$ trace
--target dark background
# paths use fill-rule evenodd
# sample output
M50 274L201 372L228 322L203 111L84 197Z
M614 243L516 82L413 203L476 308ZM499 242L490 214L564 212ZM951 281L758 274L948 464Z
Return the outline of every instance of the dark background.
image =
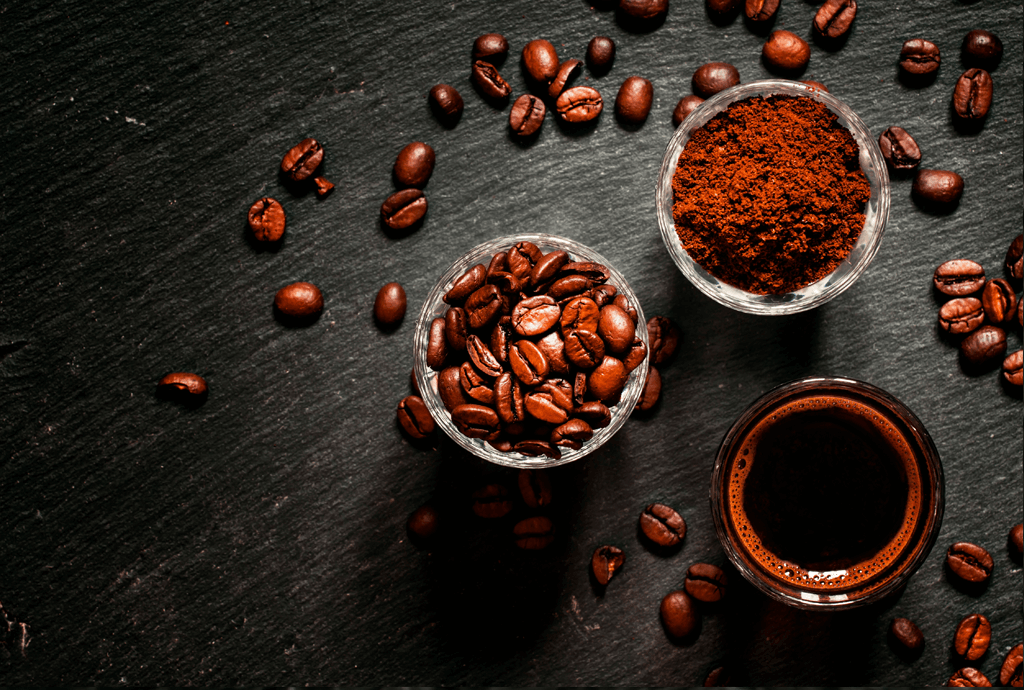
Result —
M943 684L956 667L949 646L955 624L967 613L984 612L993 623L993 646L978 666L994 680L1006 651L1022 639L1021 567L1007 556L1006 533L1022 519L1022 403L993 373L969 377L938 330L930 277L937 263L960 256L975 258L998 277L1007 245L1022 226L1022 10L1019 2L863 2L848 42L837 51L814 44L806 77L823 81L877 132L898 123L918 138L926 167L956 169L967 182L960 208L948 216L924 213L910 201L910 180L895 180L888 231L873 265L847 293L810 313L776 318L747 316L718 306L698 293L673 266L658 234L653 191L676 105L697 66L712 59L735 63L744 81L770 76L758 59L763 38L740 18L715 23L697 0L674 0L665 21L641 28L587 2L307 2L76 2L17 2L0 7L0 177L0 598L9 621L29 625L24 657L13 632L0 648L0 681L6 684L697 684L723 660L740 664L754 684ZM553 470L558 541L543 553L521 553L510 543L512 520L484 524L468 511L468 493L487 480L515 487L515 472L485 465L443 440L432 450L414 449L394 425L394 407L409 391L413 329L425 295L442 270L476 243L521 231L548 232L581 241L602 253L631 281L648 315L669 314L686 334L654 415L630 421L611 442L580 463ZM896 395L921 417L941 453L948 488L945 518L935 550L899 597L865 609L828 616L771 604L735 575L728 603L707 613L697 641L676 646L662 633L657 606L694 561L724 562L706 502L713 456L726 429L749 403L776 384L810 374L844 375L871 382ZM518 54L530 38L549 38L563 58L583 56L590 37L608 34L619 48L608 76L583 75L608 104L596 128L568 131L549 116L537 141L523 146L508 136L508 111L483 102L468 81L472 39L488 30L505 33L512 48L502 71L518 95L525 90ZM1005 43L991 115L978 133L957 133L949 108L963 34L974 28L992 29ZM414 139L428 141L438 152L426 223L408 238L388 237L377 220L397 151ZM286 190L276 172L283 152L308 135L325 145L324 172L338 187L327 199ZM649 552L636 537L637 514L654 499L679 507L690 527L683 549L668 557ZM988 547L997 565L987 592L956 589L943 571L944 549L959 539ZM275 290L297 279L315 282L325 293L326 311L311 328L289 328L273 319ZM263 194L283 201L289 225L280 251L260 251L245 236L246 209ZM903 40L920 36L938 43L944 59L935 84L913 89L899 80L896 60ZM618 125L610 108L620 83L634 73L653 81L656 100L648 122L635 132ZM210 382L209 400L194 410L156 398L154 382L169 371L196 371ZM405 323L392 334L375 328L370 310L378 288L389 280L402 281L410 299ZM428 550L408 542L405 518L427 500L443 510L445 538ZM902 661L887 647L885 630L894 615L915 619L928 639L922 658ZM438 81L455 84L467 102L461 123L447 131L431 116L425 95ZM602 596L588 581L589 555L604 542L622 546L629 560ZM785 0L775 25L809 37L815 4Z

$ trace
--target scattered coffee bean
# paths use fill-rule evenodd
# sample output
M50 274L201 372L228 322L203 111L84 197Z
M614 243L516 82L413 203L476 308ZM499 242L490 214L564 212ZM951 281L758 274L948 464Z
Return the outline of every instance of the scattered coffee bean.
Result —
M160 379L157 385L158 394L183 401L198 401L204 398L208 392L207 384L204 378L195 374L186 372L174 372L166 375Z
M985 325L968 335L961 343L961 354L967 362L973 365L981 365L1004 357L1007 346L1005 332L1000 328L989 325Z
M641 397L636 406L636 411L645 412L651 410L655 405L660 397L661 385L661 379L660 374L654 366L650 366L648 371Z
M954 638L954 648L957 654L968 661L975 661L981 658L988 649L991 639L991 626L986 617L980 614L973 614L963 618L956 630Z
M658 503L646 507L640 517L640 527L645 536L658 546L671 547L681 543L686 533L686 524L681 515L669 506Z
M717 93L740 83L740 77L738 71L733 65L723 62L712 62L700 66L694 73L692 79L692 85L695 94L706 99Z
M822 36L829 39L838 39L845 35L850 29L857 12L857 0L827 0L816 13L813 22L814 29Z
M742 1L743 0L706 0L706 5L709 12L716 15L728 15L734 12Z
M762 22L770 20L776 13L780 5L780 0L745 0L745 14L751 20L757 22Z
M964 259L955 259L946 262L937 267L933 277L934 286L940 293L951 296L958 297L971 295L983 289L986 283L983 267L975 261Z
M953 104L956 115L963 120L980 120L987 116L992 102L993 94L993 82L987 70L972 68L965 71L956 83L953 96Z
M607 71L611 66L614 60L616 48L614 41L608 37L598 36L592 39L588 45L586 60L591 69L600 72Z
M691 634L699 626L700 617L689 595L680 589L672 592L665 596L660 605L660 614L664 625L669 634L676 638L684 638Z
M307 138L289 150L283 158L280 166L283 173L292 180L298 182L309 178L319 166L322 161L324 153L321 144L313 138Z
M464 109L464 102L460 93L453 87L447 84L437 84L430 90L429 95L432 108L441 120L447 124L453 124L459 120Z
M407 187L414 187L421 188L426 185L433 171L435 163L435 153L432 147L422 142L413 142L404 147L398 155L393 169L395 178L400 185Z
M427 200L423 192L418 189L412 188L398 191L389 196L381 206L381 215L384 223L393 230L406 230L419 223L427 212Z
M1011 555L1019 559L1024 553L1024 524L1019 523L1010 530L1008 537L1008 543ZM1021 351L1018 351L1018 371L1019 371Z
M410 515L407 522L407 528L410 534L423 539L433 536L436 532L438 524L438 515L435 509L429 505L424 505L419 508Z
M591 568L597 582L602 586L606 586L614 575L616 571L623 566L625 559L625 555L623 551L617 547L613 546L600 546L593 554L591 562Z
M551 83L558 71L560 64L556 49L552 43L544 39L535 39L525 45L522 52L522 61L528 75L535 82L547 85Z
M527 550L538 550L548 547L554 540L554 527L550 519L540 516L524 519L515 525L514 532L516 544L519 548Z
M603 101L599 92L594 88L587 86L575 86L562 92L556 100L556 111L563 120L570 123L579 123L591 121L599 116L603 108Z
M1004 379L1012 385L1019 387L1024 386L1024 371L1022 371L1022 365L1024 365L1024 351L1017 350L1005 358L1003 362L1002 369ZM1019 545L1019 528L1017 545Z
M547 473L543 470L521 469L518 476L518 484L525 504L531 508L541 508L550 504L552 499L552 491L550 479Z
M1009 651L1004 660L1000 672L1000 684L1004 686L1013 687L1021 687L1024 680L1022 676L1022 666L1024 666L1024 645L1018 644Z
M582 70L582 62L577 59L569 59L562 63L558 69L556 75L549 86L548 92L549 98L555 98L570 84L578 77Z
M653 87L650 81L638 76L631 76L624 81L620 88L615 102L616 114L623 122L634 125L642 124L647 118L653 101Z
M933 43L924 39L917 38L908 40L904 43L900 53L899 64L902 69L909 74L916 75L924 75L936 72L939 68L941 61L940 49Z
M508 497L508 492L505 487L497 484L489 484L475 491L472 495L473 500L472 509L477 516L489 519L501 518L511 512L513 506L512 502Z
M1004 263L1007 270L1015 280L1021 280L1024 275L1024 261L1021 260L1024 258L1024 234L1018 234L1011 243L1007 251Z
M884 159L892 170L900 171L914 169L920 164L922 156L919 146L910 134L900 127L892 126L882 132L879 138L879 146Z
M947 683L947 687L991 687L991 683L986 676L976 669L970 667L966 667L960 669L953 674Z
M265 197L260 199L251 206L248 213L248 224L255 238L261 242L274 242L280 240L285 230L285 213L281 204L273 198Z
M425 403L417 396L408 396L400 401L397 410L397 419L404 431L412 438L418 440L422 439L433 433L435 426L434 422Z
M706 603L718 602L724 597L727 586L727 577L721 569L713 565L704 563L698 563L689 567L686 573L684 587L687 593L693 598Z
M944 207L952 206L958 203L963 192L964 182L960 175L952 171L921 169L916 175L912 189L912 194L919 202Z
M281 288L275 295L274 305L279 312L287 317L298 318L308 318L319 314L323 308L323 299L321 291L313 284L306 282L296 282Z
M982 303L978 298L968 297L964 298L955 298L946 303L940 308L939 319L939 325L943 330L955 335L963 335L974 331L984 323L985 314Z
M682 98L678 103L673 112L673 124L677 127L705 100L695 95L689 95Z
M704 681L703 687L735 687L741 685L737 681L732 671L727 667L718 667L709 672Z
M437 316L431 323L428 334L428 343L426 353L426 359L428 366L435 370L440 370L444 367L448 354L445 319Z
M679 342L679 332L673 321L667 317L655 316L648 320L647 325L650 347L650 355L651 363L658 366L666 364L672 359Z
M403 287L398 282L390 282L382 287L377 294L374 305L374 316L378 324L387 327L393 327L400 323L405 315L407 303L406 295Z
M982 293L982 301L986 317L992 323L998 325L1011 320L1015 309L1017 300L1015 292L1008 282L1002 279L992 279L987 282Z
M323 177L315 177L314 182L317 191L317 195L322 198L329 194L334 189L335 185Z
M619 5L620 9L627 14L638 19L646 20L653 19L667 12L669 4L668 0L620 0Z
M475 41L473 48L473 56L474 60L481 60L495 63L499 63L505 60L509 49L509 45L507 39L502 35L498 33L490 33L479 36Z
M825 84L819 81L811 80L803 80L801 83L805 84L815 89L828 93L829 90Z
M959 542L952 545L947 552L946 562L951 571L962 580L975 584L987 581L991 575L994 565L994 561L988 552L983 548L974 544L965 542Z
M916 624L908 619L904 618L894 618L890 626L890 635L893 640L906 650L911 652L919 650L924 646L924 635Z
M972 30L964 38L961 49L962 60L967 66L993 69L999 62L1003 52L1003 47L1001 41L996 35L984 30Z
M779 71L790 72L802 70L807 66L810 58L810 47L806 41L794 33L784 30L773 31L763 46L762 51L762 57L768 67Z
M503 79L495 66L482 60L476 60L472 66L471 77L486 97L494 99L507 99L511 93L511 86Z

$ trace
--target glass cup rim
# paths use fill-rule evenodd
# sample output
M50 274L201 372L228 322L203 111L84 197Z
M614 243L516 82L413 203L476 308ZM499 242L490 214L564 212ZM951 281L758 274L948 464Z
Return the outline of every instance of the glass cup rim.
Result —
M741 312L762 315L784 315L810 310L833 299L850 287L864 272L877 254L889 216L891 194L888 171L877 142L861 118L844 102L821 89L796 81L780 79L766 79L741 84L722 91L700 104L677 128L666 147L655 192L658 221L662 239L673 261L684 276L701 292L720 304ZM851 254L829 275L812 284L788 293L775 295L759 295L742 290L715 277L694 261L682 247L675 230L672 208L674 200L671 184L679 156L693 132L733 103L753 96L777 94L808 97L822 103L840 117L840 123L849 130L861 148L861 166L872 187L872 197L865 210L865 225ZM851 266L850 270L838 280L830 282L845 264Z

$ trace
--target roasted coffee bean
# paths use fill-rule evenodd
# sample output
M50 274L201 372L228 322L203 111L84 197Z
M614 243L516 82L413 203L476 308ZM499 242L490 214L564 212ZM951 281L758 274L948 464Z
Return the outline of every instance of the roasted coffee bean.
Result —
M544 393L550 395L554 403L567 412L572 412L574 408L573 397L573 386L563 379L553 378L545 381L536 388L534 392L539 393Z
M635 309L630 305L628 300L624 294L618 294L613 300L613 304L617 306L625 312L627 313L634 326L638 323L638 315Z
M298 182L309 178L319 166L322 161L324 153L321 144L313 138L306 138L286 153L281 162L281 171L292 180Z
M1000 684L1004 686L1015 687L1022 687L1022 666L1024 666L1024 645L1019 644L1010 650L1004 660L1000 672Z
M468 320L465 310L460 307L453 307L448 309L445 315L445 330L447 343L450 350L456 352L463 352L466 347L466 340L469 334L469 329Z
M628 374L623 363L616 358L606 355L601 362L588 376L588 390L591 395L607 405L615 405L628 379Z
M1022 365L1024 365L1024 351L1018 350L1005 358L1002 365L1003 378L1012 385L1020 387L1024 384L1024 371L1022 371Z
M511 321L511 317L502 316L492 330L490 338L490 349L492 353L498 361L504 364L508 362L508 352L512 336Z
M425 539L433 536L436 532L439 520L437 512L431 505L423 505L411 514L407 521L407 530L413 536Z
M1024 275L1024 262L1021 261L1024 256L1024 235L1018 234L1011 243L1007 251L1004 263L1005 267L1014 279L1021 280Z
M513 295L521 291L523 285L521 280L511 273L499 271L488 274L487 281L492 284L498 287L499 291L507 295Z
M447 303L453 305L461 304L466 298L484 285L486 277L486 270L481 264L477 264L469 269L453 282L452 287L443 295L443 300Z
M991 683L986 676L976 669L970 667L966 667L960 669L953 674L947 683L947 687L991 687Z
M564 334L574 330L583 330L597 333L601 312L596 303L588 297L579 297L569 302L563 310L560 319L561 328Z
M917 75L931 74L938 70L941 62L941 56L938 47L930 41L918 38L905 41L900 52L899 63L901 69L910 74Z
M633 343L635 334L635 324L624 310L615 304L610 304L600 309L600 315L597 330L598 335L604 340L607 351L613 354L620 355L628 351Z
M479 36L475 41L473 48L473 56L474 60L482 60L494 63L499 63L505 60L509 49L509 45L507 39L502 35L498 33L490 33Z
M578 274L586 277L595 283L604 283L608 281L610 277L610 273L607 267L601 264L594 262L569 262L562 266L560 270L561 274L565 275Z
M650 351L651 363L655 365L663 365L669 362L674 354L679 340L679 332L673 321L667 317L655 316L647 321L648 338L650 345Z
M476 370L471 362L467 361L459 367L460 379L460 383L466 395L473 401L493 408L495 404L495 396L494 392L480 373Z
M604 284L595 286L591 291L589 295L600 308L607 304L612 302L617 294L617 288L613 285Z
M261 242L274 242L280 240L285 230L285 213L281 204L273 198L265 197L260 199L251 206L248 212L248 224L255 238Z
M494 389L496 411L501 421L507 425L521 423L526 419L526 413L523 393L518 379L514 378L511 373L505 372L495 380Z
M550 504L552 499L552 490L550 478L545 470L521 469L518 476L518 484L524 501L527 506L534 509L544 507Z
M706 0L706 5L709 12L718 15L728 15L736 11L737 7L743 0Z
M810 57L810 47L806 41L794 33L784 30L773 31L763 46L762 51L762 58L768 67L781 71L796 71L804 69L808 64Z
M466 348L467 354L474 367L483 375L493 378L500 376L503 372L502 365L495 357L484 342L478 336L470 334L466 340ZM467 383L463 382L464 388Z
M916 175L912 189L913 196L920 202L942 206L952 206L959 202L964 188L964 181L960 175L952 171L920 169Z
M501 518L511 512L513 505L509 498L507 489L503 486L496 484L489 484L473 492L472 496L473 500L472 510L478 517L489 519Z
M937 267L933 277L933 282L936 289L943 294L957 297L970 295L982 290L986 283L983 267L976 262L966 259L955 259L946 262Z
M464 102L460 93L453 87L447 84L437 84L429 91L429 96L432 107L440 119L449 124L457 122L461 116L464 108Z
M495 66L488 62L481 60L476 60L473 64L471 75L472 80L476 83L485 96L494 99L504 99L509 97L511 93L511 86L503 79Z
M282 288L276 293L274 303L276 309L285 316L298 319L310 318L320 314L323 308L323 297L321 291L313 284L306 282L296 282Z
M495 285L484 285L475 291L466 299L465 306L471 329L479 329L491 323L500 316L500 312L502 308L502 301L500 292Z
M952 334L959 335L970 333L980 327L984 323L985 314L981 300L971 297L953 299L946 303L940 308L939 317L939 324L942 329Z
M334 184L330 182L324 177L315 177L313 181L316 187L318 196L323 197L330 193L334 188Z
M582 70L582 62L577 59L569 59L562 63L559 67L557 72L548 89L548 94L550 98L556 99L561 92L578 77Z
M437 372L443 368L448 355L445 318L437 317L431 323L428 334L428 341L426 353L426 361L429 366Z
M399 402L397 410L397 419L402 428L411 438L419 440L433 433L435 426L434 422L425 403L417 396L408 396Z
M961 343L960 349L962 355L967 362L973 365L978 365L1004 358L1007 346L1005 333L1001 328L989 325L985 325L968 335Z
M653 84L648 80L638 76L630 76L622 84L617 95L615 106L617 116L624 122L634 125L639 125L646 121L653 102Z
M921 151L915 140L903 128L892 126L882 132L879 138L879 146L884 159L891 169L899 171L904 170L910 170L916 168L921 162Z
M374 306L374 316L378 324L387 327L393 327L400 323L404 317L407 305L406 295L403 287L398 282L391 282L381 287L375 299Z
M982 293L982 302L986 316L992 324L1002 324L1011 320L1015 309L1017 300L1015 292L1008 282L1002 279L992 279L987 282Z
M560 64L556 49L552 43L544 39L535 39L525 45L522 52L522 62L528 76L536 82L547 85L555 78Z
M1019 523L1010 530L1008 537L1008 545L1011 555L1019 560L1024 552L1024 524ZM1017 370L1020 371L1021 359L1022 351L1017 351Z
M558 406L554 401L549 393L539 393L535 392L526 396L525 401L526 412L533 417L540 420L551 424L560 425L564 423L568 420L568 415L565 410Z
M603 101L599 92L594 88L587 86L574 86L562 92L556 100L556 111L563 120L570 123L579 123L592 121L599 116L603 108Z
M513 373L523 383L528 386L533 386L542 382L549 373L549 366L546 358L541 350L532 342L528 340L519 340L512 344L509 351L509 363Z
M981 120L988 114L992 102L993 92L993 82L987 70L972 68L965 71L958 80L954 89L953 100L954 111L959 118L967 120Z
M984 30L972 30L964 38L961 48L961 54L963 62L970 67L978 67L988 69L994 68L1000 61L1003 51L1003 46L1000 39L996 35Z
M697 629L700 621L700 617L689 595L681 589L667 594L660 604L660 614L664 625L669 634L676 638L685 638Z
M393 168L394 177L399 184L406 187L414 187L421 188L426 185L433 171L435 163L435 153L432 147L422 142L414 142L405 146L399 153Z
M655 18L666 13L668 9L669 4L668 0L620 0L619 7L623 12L637 19L647 20Z
M535 264L529 276L529 285L535 289L539 286L550 281L555 278L561 268L568 262L569 256L565 251L557 250L542 256Z
M551 443L557 446L569 448L575 450L579 450L585 442L591 439L593 435L593 431L588 423L580 419L570 419L552 431L551 438Z
M580 369L587 370L595 368L604 359L605 347L604 342L596 333L586 330L570 330L564 335L565 352L566 356L571 363Z
M717 667L708 673L703 684L704 687L735 687L740 685L733 672L729 667Z
M456 366L451 366L442 370L438 375L438 392L444 406L450 412L456 407L471 402L465 395L461 383L460 367Z
M488 277L493 273L502 272L508 272L509 270L507 258L507 252L497 252L492 258L487 268L486 273Z
M815 89L828 93L829 91L826 85L819 81L811 80L803 80L801 83L805 84Z
M589 42L586 57L586 61L591 70L602 73L610 69L615 57L616 47L614 41L610 38L602 36L596 36Z
M538 439L529 439L516 443L513 447L513 451L527 456L534 457L545 455L554 459L561 459L561 453L559 449L548 442Z
M639 367L647 355L647 347L639 337L635 337L633 342L623 359L623 363L627 371L630 372Z
M813 22L814 29L822 36L831 39L838 39L847 33L851 27L857 12L857 0L826 0L816 13Z
M208 390L207 384L204 378L196 374L185 372L174 372L164 376L158 381L157 390L159 395L185 402L193 401L198 402L202 400L207 396Z
M672 547L682 542L686 533L686 523L677 511L666 505L657 503L646 506L640 517L640 527L645 536L655 544L662 547Z
M457 406L452 412L452 420L463 434L471 438L480 438L486 440L496 440L500 431L500 421L496 412L489 407L472 403Z
M673 124L677 127L705 100L695 95L689 95L680 99L673 112Z
M535 343L545 356L548 362L550 373L563 376L569 375L569 362L565 350L565 345L561 335L558 330L553 330Z
M421 221L426 213L428 205L426 197L421 190L412 188L398 191L389 196L381 206L381 215L384 222L388 227L394 230L404 230L412 227Z
M542 126L546 112L546 107L541 99L529 94L522 94L515 102L510 112L509 121L510 128L518 137L529 137L536 133Z
M717 93L740 83L740 77L738 71L733 65L723 62L712 62L700 66L694 73L692 79L692 85L695 94L706 99Z
M571 274L573 275L563 276L554 281L547 290L547 294L557 301L587 295L593 286L593 282L584 276L577 274Z
M593 428L595 429L607 427L611 420L611 412L607 406L600 402L593 401L578 404L571 416L587 422Z
M720 601L724 597L727 586L727 578L725 573L719 568L713 565L704 563L698 563L689 567L686 573L684 587L687 593L693 598L706 603L712 603Z
M538 550L548 547L554 540L554 528L551 520L546 517L541 516L524 519L514 526L515 543L519 548L527 550Z
M923 634L917 625L911 620L904 618L894 618L891 624L889 631L892 640L907 651L911 652L919 650L924 646L924 638Z
M636 405L636 410L642 412L650 411L656 404L660 396L661 386L661 379L660 374L654 366L648 368L647 377L645 381L642 393L640 398Z
M746 0L745 5L745 14L751 20L757 22L762 22L770 20L776 13L780 4L780 0Z
M519 279L522 281L528 281L529 277L537 263L543 258L543 254L540 249L530 242L524 241L515 244L507 253L508 270Z
M991 575L994 564L993 560L989 553L983 548L974 544L965 542L959 542L952 545L947 552L946 562L951 572L963 580L970 583L979 583L987 581Z
M957 654L968 661L975 661L981 658L988 649L991 639L991 627L987 618L980 614L973 614L965 617L957 627L954 638L954 648Z
M621 569L625 560L625 555L623 551L617 547L613 546L602 546L597 548L593 554L591 562L591 569L598 584L606 586L612 578L617 570Z
M545 332L552 328L559 320L562 313L554 299L546 295L538 295L521 300L512 311L511 324L514 330L519 334L525 336L534 336Z

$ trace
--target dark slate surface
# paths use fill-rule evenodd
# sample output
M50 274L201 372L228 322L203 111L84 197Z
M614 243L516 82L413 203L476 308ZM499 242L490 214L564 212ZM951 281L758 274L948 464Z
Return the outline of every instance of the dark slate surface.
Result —
M0 8L0 157L0 391L0 601L9 621L28 624L24 656L12 631L0 652L0 682L20 683L693 684L724 659L742 663L752 684L942 684L955 668L948 644L959 617L976 610L991 618L995 641L979 667L995 678L1005 651L1022 640L1021 567L1007 556L1005 533L1022 518L1022 404L991 374L967 377L938 331L929 275L943 259L970 255L998 276L1006 245L1022 226L1022 11L1019 3L864 2L848 44L832 53L815 44L808 72L856 109L874 132L898 122L918 137L928 166L955 169L967 180L962 205L949 216L928 215L911 203L909 180L895 180L889 229L873 266L845 295L811 313L772 320L733 313L702 297L672 266L656 229L654 187L674 108L699 63L733 61L745 80L769 76L758 60L762 38L741 20L714 24L696 0L675 0L664 23L645 30L584 2L207 2L93 3L77 1L11 3ZM414 317L435 277L462 252L491 237L527 230L561 234L597 248L629 278L649 314L668 314L682 324L686 343L664 375L664 397L654 417L630 421L612 442L582 462L554 471L559 540L544 554L519 554L508 539L511 523L482 524L467 513L466 494L487 477L514 485L514 473L478 463L446 443L426 452L412 447L393 426L394 406L407 393ZM899 598L859 611L827 616L786 609L737 584L728 605L706 615L696 643L675 647L660 629L657 605L696 560L724 562L706 502L712 456L729 423L755 398L778 383L809 374L840 374L875 383L904 400L925 422L943 458L949 497L938 546ZM610 75L590 80L611 102L623 78L640 73L655 84L655 106L645 127L628 132L606 111L595 129L569 132L549 118L537 142L522 147L507 136L507 112L483 103L468 83L469 49L476 34L503 31L514 51L503 70L518 94L525 88L517 53L529 38L548 37L564 57L579 56L597 33L615 38L619 53ZM964 33L978 26L997 32L1006 46L991 117L977 134L955 132L948 107ZM377 223L395 153L412 140L426 140L438 151L426 225L408 238L390 238ZM336 192L325 200L286 191L275 173L282 153L306 135L321 139ZM654 498L679 506L690 525L685 547L670 558L648 552L636 538L636 515ZM991 550L997 565L988 591L976 596L954 589L943 571L943 550L963 538ZM294 279L316 282L327 296L324 316L312 328L288 329L272 318L272 294ZM290 224L280 252L259 252L243 233L247 206L265 193L283 200ZM895 62L902 41L916 35L936 41L945 59L935 84L914 90L898 81ZM212 391L205 406L190 410L154 398L155 380L174 369L205 375ZM371 303L381 283L400 279L409 294L409 316L398 331L385 335L372 324ZM446 510L448 540L428 551L408 543L406 515L429 499ZM901 662L886 645L885 628L896 614L917 620L929 641L920 660ZM467 101L463 121L447 131L430 116L425 93L441 80L457 85ZM622 545L629 560L603 596L592 590L585 565L601 543ZM776 26L808 34L814 5L786 0Z

